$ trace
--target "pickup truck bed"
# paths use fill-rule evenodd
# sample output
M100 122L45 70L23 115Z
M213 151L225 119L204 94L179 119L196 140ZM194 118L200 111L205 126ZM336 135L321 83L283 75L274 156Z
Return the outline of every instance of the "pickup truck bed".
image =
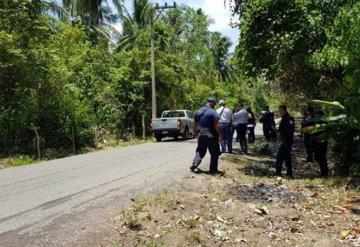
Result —
M152 119L152 131L157 141L161 141L162 138L166 137L170 137L177 138L180 136L186 139L192 136L192 129L194 122L193 116L191 112L186 110L177 110L175 111L164 111L161 118Z

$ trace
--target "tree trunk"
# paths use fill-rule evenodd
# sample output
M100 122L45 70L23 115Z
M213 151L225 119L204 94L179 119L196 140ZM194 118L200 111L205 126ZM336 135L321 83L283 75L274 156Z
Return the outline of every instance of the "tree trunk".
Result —
M146 116L142 115L142 136L144 141L146 137L146 128L145 121L145 117Z
M75 136L73 124L71 124L72 138L72 144L73 152L75 155L76 151Z
M39 127L34 126L31 122L31 127L32 127L35 133L36 137L36 141L37 155L38 160L42 159L41 158L40 142L40 137L38 131Z

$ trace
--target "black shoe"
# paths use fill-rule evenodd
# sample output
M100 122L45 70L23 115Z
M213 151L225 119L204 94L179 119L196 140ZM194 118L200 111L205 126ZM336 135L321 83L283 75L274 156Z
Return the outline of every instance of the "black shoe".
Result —
M193 171L198 167L194 164L192 164L190 168L191 171Z

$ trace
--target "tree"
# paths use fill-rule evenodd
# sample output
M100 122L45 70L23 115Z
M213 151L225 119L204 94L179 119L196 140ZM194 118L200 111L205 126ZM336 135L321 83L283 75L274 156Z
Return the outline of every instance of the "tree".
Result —
M210 43L210 49L213 53L214 63L216 67L218 75L218 80L220 81L224 81L228 79L230 75L230 71L231 69L229 65L227 63L229 52L229 48L230 48L232 44L228 37L222 36L219 32L215 32L211 34Z
M122 15L122 22L123 32L118 43L118 50L129 49L136 44L136 41L138 38L141 39L142 33L148 31L151 20L151 14L152 8L148 0L133 0L133 8L132 12L128 10L124 9L124 15Z
M239 23L240 27L241 37L237 53L238 60L242 63L242 67L247 70L249 75L264 74L270 80L280 85L282 89L290 94L296 94L311 98L326 98L327 96L325 92L331 88L337 87L337 83L324 83L323 77L330 76L334 78L341 78L341 72L335 71L324 73L315 69L309 64L309 60L314 52L321 50L327 42L325 31L326 27L332 25L335 18L341 7L354 1L339 0L317 1L310 0L302 1L294 0L290 1L278 0L265 1L261 0L253 0L251 1L235 1L241 10L241 14Z

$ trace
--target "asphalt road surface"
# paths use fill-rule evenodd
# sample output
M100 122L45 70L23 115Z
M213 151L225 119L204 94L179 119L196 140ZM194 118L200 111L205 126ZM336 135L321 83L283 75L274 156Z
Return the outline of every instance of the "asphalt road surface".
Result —
M116 213L121 207L126 205L134 195L146 193L175 186L178 179L191 174L189 170L196 146L196 140L186 141L167 141L159 143L151 143L123 148L118 148L35 164L31 166L14 168L0 170L0 247L53 246L93 246L105 237L106 233L112 227L108 224L107 216ZM208 169L209 159L208 154L202 165L203 170ZM261 134L261 128L256 128L256 134ZM240 144L234 144L236 148Z
M134 195L168 187L176 183L176 178L190 173L188 169L191 163L196 145L195 140L143 144L124 148L119 148L45 162L30 166L0 170L0 246L89 246L91 242L103 237L101 227L105 226L104 218L108 214L117 210ZM208 163L208 159L204 163Z

